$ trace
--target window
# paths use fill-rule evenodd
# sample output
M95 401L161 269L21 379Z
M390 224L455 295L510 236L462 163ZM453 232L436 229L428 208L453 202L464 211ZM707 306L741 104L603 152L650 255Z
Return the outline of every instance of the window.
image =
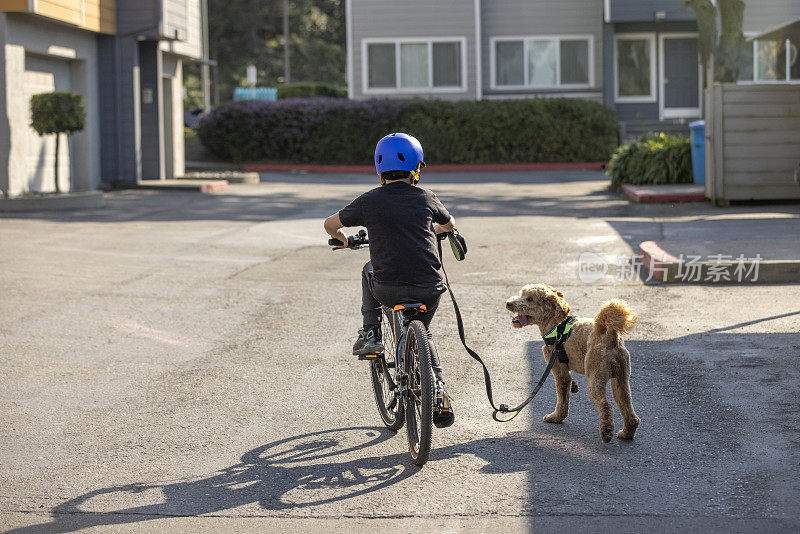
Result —
M540 37L492 38L493 86L497 88L551 88L590 87L593 83L591 67L593 61L592 36L577 36L575 37Z
M800 81L800 60L798 60L798 44L789 39L784 40L762 40L746 41L743 45L740 61L738 80L746 82L795 82Z
M774 41L755 41L756 71L756 79L761 81L782 80L786 79L785 41L776 40Z
M496 85L500 86L504 85L521 86L525 84L524 65L524 44L522 40L518 42L496 42Z
M384 92L455 91L466 91L463 54L465 50L466 42L464 38L449 38L445 39L430 39L364 40L363 49L366 56L364 79L364 92Z
M400 63L401 67L400 86L414 88L427 88L429 85L428 44L424 43L400 44Z
M616 102L656 102L655 90L656 86L655 81L656 76L655 67L655 34L625 35L615 36L615 62Z
M393 44L373 44L369 46L368 62L369 64L369 87L389 87L394 88L396 85L395 52L395 48Z

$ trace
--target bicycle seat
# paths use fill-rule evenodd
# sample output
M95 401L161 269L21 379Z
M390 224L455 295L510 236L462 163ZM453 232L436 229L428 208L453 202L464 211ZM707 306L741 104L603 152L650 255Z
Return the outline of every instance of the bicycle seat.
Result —
M419 312L426 312L427 310L426 305L422 303L416 302L402 302L404 303L399 303L395 305L393 309L396 311L405 310L403 309L413 310Z

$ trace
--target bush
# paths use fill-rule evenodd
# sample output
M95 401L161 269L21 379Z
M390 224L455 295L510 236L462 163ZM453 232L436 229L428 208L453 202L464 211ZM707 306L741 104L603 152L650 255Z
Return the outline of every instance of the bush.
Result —
M39 135L66 133L68 135L84 129L86 115L82 96L71 92L52 92L33 95L31 99L31 125Z
M348 94L347 88L321 82L296 82L277 86L277 99L298 98L328 97L335 98L347 98Z
M412 100L377 100L357 101L342 99L319 98L315 99L290 99L273 102L259 101L238 102L218 108L200 120L196 128L199 138L208 151L220 158L235 161L263 159L302 162L371 164L376 141L391 131L404 131L417 137L423 144L427 163L515 163L606 161L617 144L617 124L613 113L599 104L579 99L541 99L455 102Z
M690 140L684 136L671 136L664 133L648 133L631 143L619 147L612 156L606 172L611 177L611 184L613 189L619 190L623 183L634 184L670 184L693 183Z

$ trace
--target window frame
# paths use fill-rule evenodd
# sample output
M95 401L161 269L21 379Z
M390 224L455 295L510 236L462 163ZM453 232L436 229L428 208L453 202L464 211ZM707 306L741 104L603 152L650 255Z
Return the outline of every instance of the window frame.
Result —
M784 58L785 66L786 78L782 79L759 79L758 74L758 42L771 41L780 41L777 39L761 40L753 38L750 42L752 47L753 57L753 78L745 80L737 80L737 84L745 85L762 84L788 84L795 85L800 84L800 79L791 79L791 58L790 47L794 45L800 50L800 43L795 44L791 42L791 38L784 39L786 53ZM746 40L755 36L751 31L744 34Z
M467 64L466 60L467 38L463 36L455 36L453 37L422 37L370 38L362 38L362 94L371 95L437 93L460 93L467 92ZM428 62L428 77L429 85L420 87L401 87L401 48L402 44L427 44ZM460 54L461 86L434 86L433 44L460 43ZM369 87L369 46L373 44L393 44L395 51L395 87Z
M614 99L615 103L656 103L658 100L658 93L657 88L658 84L657 53L657 41L655 32L646 32L644 33L622 33L614 35L613 65L614 77ZM619 86L618 43L625 40L631 41L638 41L645 40L650 42L650 94L637 96L619 96Z
M555 35L496 36L489 38L490 56L490 89L499 91L508 90L555 90L590 89L595 87L595 67L594 34L559 34ZM530 41L554 41L557 54L556 63L556 85L534 85L529 83L529 57ZM588 83L581 83L561 84L561 41L574 41L576 40L586 40L588 45ZM497 59L496 43L501 42L523 42L523 85L504 85L498 84L497 75Z

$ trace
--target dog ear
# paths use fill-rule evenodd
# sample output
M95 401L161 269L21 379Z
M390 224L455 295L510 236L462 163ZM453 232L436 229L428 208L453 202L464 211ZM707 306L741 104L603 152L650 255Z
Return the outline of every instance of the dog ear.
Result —
M552 293L548 293L546 297L547 301L553 304L556 309L560 309L562 311L567 315L569 315L571 308L565 299L563 293L554 289Z

